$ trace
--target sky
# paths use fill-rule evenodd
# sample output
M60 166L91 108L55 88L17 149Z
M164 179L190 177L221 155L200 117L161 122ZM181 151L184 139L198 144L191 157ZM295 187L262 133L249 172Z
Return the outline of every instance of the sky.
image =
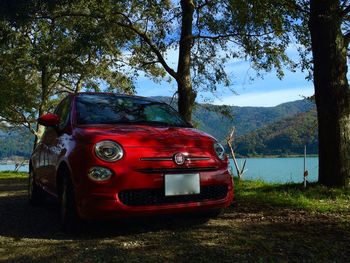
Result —
M313 83L306 80L307 73L298 71L292 72L286 69L284 72L285 76L280 81L274 71L262 74L264 78L256 77L256 73L250 66L249 62L240 60L229 62L226 66L226 71L230 73L232 85L229 89L224 87L218 87L218 92L214 94L208 93L199 93L197 97L197 102L202 102L207 101L211 103L219 105L244 106L253 106L270 107L278 105L285 102L299 100L314 94ZM142 76L136 81L136 91L139 96L171 96L175 93L177 86L175 80L170 83L163 81L160 83L155 83L151 80ZM168 53L167 62L176 70L176 50ZM297 55L296 48L290 48L288 53L292 59L296 59ZM251 76L255 79L250 80Z

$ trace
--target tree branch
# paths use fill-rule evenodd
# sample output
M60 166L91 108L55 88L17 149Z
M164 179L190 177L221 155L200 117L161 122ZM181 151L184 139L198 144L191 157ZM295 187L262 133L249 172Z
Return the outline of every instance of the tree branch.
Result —
M139 30L131 24L126 24L119 22L115 22L116 24L120 26L125 27L131 30L144 40L148 45L152 51L156 56L158 58L159 62L163 67L173 78L178 79L178 76L176 72L168 65L160 51L157 47L157 46L153 44L152 40L144 33Z
M192 38L195 39L200 39L200 38L204 39L208 39L217 40L223 38L228 38L240 36L240 34L236 33L230 33L232 34L228 34L212 35L203 35L197 34L199 35L193 35ZM259 34L250 34L244 36L251 37L259 37L269 35L274 33L274 31L272 31L268 32Z
M341 17L343 17L349 14L350 12L350 5L348 6L346 6L341 12Z
M348 48L350 41L350 31L346 32L343 36L346 48L347 46Z
M132 22L128 16L121 12L114 12L113 15L118 15L123 17L127 22L127 23L118 22L113 20L109 22L125 28L127 28L132 31L146 42L151 50L156 56L158 58L159 62L164 68L173 78L178 79L178 76L176 72L168 65L159 49L156 46L145 32L141 32L138 28L135 27L133 22ZM82 17L87 17L99 19L103 19L107 20L105 16L104 15L88 13L74 12L58 12L60 13L55 13L52 18L57 18L69 16ZM43 18L46 16L42 16L40 17L36 17L39 18Z
M210 1L206 0L205 0L203 4L197 6L196 9L199 10L205 7L206 5L207 7L210 3Z
M22 125L30 130L30 132L36 136L38 136L38 134L36 130L33 127L30 121L22 112L18 110L14 107L10 106L10 109L18 115L19 115L22 120L23 121L18 121L17 123ZM9 122L14 122L11 120L6 120Z
M295 1L288 0L282 1L278 0L276 1L275 1L274 5L279 6L283 6L291 8L301 13L308 15L310 14L310 12L309 10L304 8L303 6L299 4Z
M160 63L160 61L158 60L154 61L145 62L141 64L141 68L146 66L151 65L158 63Z
M85 74L81 73L75 85L74 92L74 93L78 93L80 90L80 85L84 77L84 75Z

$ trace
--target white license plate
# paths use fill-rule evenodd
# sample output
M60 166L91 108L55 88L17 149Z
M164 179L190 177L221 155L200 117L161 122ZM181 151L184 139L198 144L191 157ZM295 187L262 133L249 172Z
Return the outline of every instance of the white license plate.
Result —
M165 196L187 195L194 194L199 194L200 192L200 178L199 174L166 174L164 178L165 178Z

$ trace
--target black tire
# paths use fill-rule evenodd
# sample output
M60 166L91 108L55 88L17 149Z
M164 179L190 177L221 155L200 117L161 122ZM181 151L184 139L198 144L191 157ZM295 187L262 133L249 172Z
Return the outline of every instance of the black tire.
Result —
M80 220L77 211L76 203L75 198L74 187L70 178L69 175L64 175L61 182L62 184L60 189L61 189L59 198L60 210L61 226L63 231L67 233L76 233L78 230Z
M38 186L35 180L35 175L32 169L29 173L28 182L28 199L30 204L35 206L38 205L42 204L45 200L45 194L43 190Z

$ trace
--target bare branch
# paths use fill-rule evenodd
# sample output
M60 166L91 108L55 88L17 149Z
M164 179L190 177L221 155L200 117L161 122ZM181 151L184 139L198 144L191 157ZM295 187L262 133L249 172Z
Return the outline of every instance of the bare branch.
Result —
M237 162L235 154L233 148L234 135L235 131L235 127L232 127L231 131L230 131L229 135L226 140L227 140L227 144L229 147L231 154L236 170L239 182L242 177L245 171L244 169L246 164L246 160L245 160L243 165L241 169L240 168Z

